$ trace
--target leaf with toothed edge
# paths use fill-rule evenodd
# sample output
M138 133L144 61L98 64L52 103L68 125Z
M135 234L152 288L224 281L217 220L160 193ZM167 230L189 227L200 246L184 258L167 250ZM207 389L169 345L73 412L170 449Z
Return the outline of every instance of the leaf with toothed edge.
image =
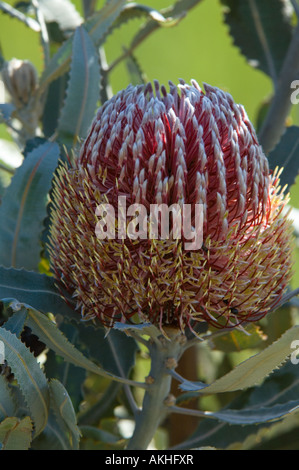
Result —
M295 412L298 404L299 388L299 368L289 360L281 367L268 376L260 386L250 388L237 395L234 399L216 414L220 413L219 417L211 415L211 419L202 419L196 430L188 440L192 441L192 445L211 445L222 448L227 448L227 446L245 442L247 437L251 436L257 436L259 432L268 428L277 420L281 420ZM194 398L197 392L190 392L187 394L182 394L180 398L184 403L184 395L187 400L189 395ZM188 448L187 442L182 442L182 448ZM177 400L177 404L184 406L182 402Z
M285 0L273 0L270 2L267 0L221 0L222 5L225 7L224 14L224 19L229 28L229 32L233 38L234 44L238 47L248 60L251 65L263 71L276 82L292 38L293 31L292 20L292 10Z
M97 108L99 97L100 79L101 81L98 53L92 40L83 26L76 28L74 35L71 64L69 79L66 92L66 98L59 117L57 130L59 139L71 148L75 145L77 139L85 137L91 121L94 117Z
M268 157L270 169L274 171L276 167L283 168L283 170L280 176L280 183L282 187L286 185L290 188L295 182L295 180L299 173L299 166L298 162L299 152L299 126L291 126L286 128L284 133L275 148L269 153Z
M9 417L3 420L0 424L0 450L28 450L30 446L32 440L33 424L29 416L27 416L22 419L15 417Z
M4 328L0 327L0 340L4 343L5 351L5 357L9 366L11 369L24 397L34 423L36 436L43 430L46 425L48 417L49 397L49 392L47 380L36 359L26 346L13 334Z
M109 29L121 12L127 0L111 0L85 22L84 26L96 46L99 46L101 42L109 30ZM71 61L72 47L74 36L73 34L60 48L52 58L50 62L44 71L40 79L40 86L39 91L43 92L50 83L68 70Z
M276 341L262 351L236 366L232 371L218 379L212 384L204 386L195 382L187 381L183 382L180 386L181 389L187 391L197 391L201 394L211 394L229 392L240 390L255 386L267 376L275 369L280 367L292 352L291 343L299 337L299 326L294 326L288 330Z
M160 27L166 26L173 26L177 24L184 17L187 12L193 8L203 0L179 0L174 4L164 9L160 12L166 20L165 23L160 22L156 20L151 16L146 23L142 25L132 40L130 48L134 48L138 44L139 44L150 34L154 31ZM171 21L172 17L176 21Z
M51 311L54 314L58 314L66 315L72 318L80 320L80 314L73 311L73 310L65 301L61 296L59 291L56 286L54 278L49 276L31 271L27 271L23 269L5 268L0 266L0 299L15 299L20 302L30 305L32 308L46 313ZM68 302L72 302L70 298Z
M63 433L70 449L79 450L80 431L77 425L77 421L75 412L71 401L66 389L65 388L62 383L55 379L51 379L49 383L50 393L50 404L51 408L54 412L55 418L58 424L60 429Z
M49 142L45 142L32 150L26 157L23 163L16 171L4 195L0 208L0 216L2 227L0 234L0 265L8 267L13 266L17 268L24 268L30 270L37 270L40 259L40 237L43 227L43 221L46 215L46 206L48 193L51 187L52 178L60 157L60 150L57 143Z
M83 354L80 350L74 347L73 345L59 329L56 324L45 315L28 305L19 303L15 301L9 305L17 311L24 307L27 311L27 317L24 324L31 329L32 333L36 335L39 339L43 343L66 361L72 364L95 374L123 383L130 383L130 380L125 377L121 377L111 372L105 370L85 356ZM131 361L131 357L129 357L128 361ZM107 345L110 343L107 339ZM110 348L114 345L110 344Z

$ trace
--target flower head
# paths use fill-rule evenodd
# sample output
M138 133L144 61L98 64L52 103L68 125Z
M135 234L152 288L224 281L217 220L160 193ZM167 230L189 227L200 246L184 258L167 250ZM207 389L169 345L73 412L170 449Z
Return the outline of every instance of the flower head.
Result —
M99 109L76 161L67 166L61 166L55 182L50 239L51 267L60 284L72 294L84 318L98 317L103 324L110 326L116 321L149 321L161 327L168 325L183 329L195 321L203 321L218 327L234 326L246 321L256 321L265 315L280 299L290 279L291 265L291 223L283 211L287 201L279 187L279 173L270 174L267 159L259 144L254 130L242 106L235 104L231 96L217 88L205 85L205 93L194 80L190 85L181 80L178 88L171 83L169 93L156 82L145 86L129 87L116 95ZM117 224L120 196L126 199L126 207L137 203L142 204L148 212L153 204L177 204L191 207L191 226L196 227L196 205L201 204L203 218L202 231L202 245L196 250L185 249L184 238L142 238L118 237L121 227ZM96 211L99 204L109 204L115 210L116 234L114 239L99 239L95 232L98 221Z

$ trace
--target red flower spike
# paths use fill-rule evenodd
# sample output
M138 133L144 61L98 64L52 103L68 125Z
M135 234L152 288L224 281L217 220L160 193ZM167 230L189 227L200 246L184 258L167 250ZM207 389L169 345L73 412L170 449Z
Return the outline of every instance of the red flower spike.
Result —
M55 180L49 245L52 271L62 287L73 295L77 308L85 319L96 317L106 326L112 326L115 321L149 321L161 327L169 325L183 330L192 321L207 322L216 327L232 327L245 322L259 320L280 300L291 278L292 224L284 210L289 198L279 188L279 174L270 175L267 160L258 142L256 134L242 106L235 104L231 96L217 88L205 85L205 94L194 80L189 86L182 80L178 87L170 83L170 93L156 82L145 86L129 87L116 95L99 109L81 149L79 157L70 167L62 166ZM183 238L135 239L120 237L121 227L117 225L119 196L126 197L126 209L134 203L142 204L148 212L152 204L190 204L192 225L195 225L195 205L200 203L203 210L203 244L199 249L187 251ZM115 239L98 239L95 230L98 220L96 209L102 203L109 203L115 210Z

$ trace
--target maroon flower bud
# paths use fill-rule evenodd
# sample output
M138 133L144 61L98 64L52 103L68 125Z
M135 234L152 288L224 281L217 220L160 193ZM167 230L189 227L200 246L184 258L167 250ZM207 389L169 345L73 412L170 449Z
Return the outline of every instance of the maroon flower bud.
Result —
M217 88L205 85L205 94L194 80L190 86L182 81L178 87L170 83L170 92L157 84L136 87L130 86L116 95L99 109L83 145L78 159L68 167L62 165L55 183L50 241L51 267L59 283L72 294L84 318L98 317L103 324L110 326L116 321L149 321L161 327L168 325L183 329L193 321L206 322L217 327L235 326L245 321L259 321L280 299L291 277L292 224L283 211L288 200L279 189L279 173L270 174L267 160L259 144L254 130L242 106L235 104L231 96ZM190 221L194 231L197 223L195 207L200 203L202 211L202 244L196 249L186 249L186 237L173 237L174 224L170 221L170 236L153 238L120 237L120 195L126 200L125 211L132 204L143 204L148 214L153 204L191 206ZM96 214L97 207L105 203L114 209L116 223L115 238L98 238L95 232L99 218Z

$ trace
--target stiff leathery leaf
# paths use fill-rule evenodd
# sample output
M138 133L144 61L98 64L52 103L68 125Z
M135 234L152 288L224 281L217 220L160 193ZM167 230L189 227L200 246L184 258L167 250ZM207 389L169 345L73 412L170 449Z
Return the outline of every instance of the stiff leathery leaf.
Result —
M270 152L268 156L270 168L274 171L276 167L283 168L283 170L280 176L280 182L282 186L287 185L289 189L295 182L295 180L299 172L299 166L298 162L299 152L299 126L291 126L287 127L279 142L274 149Z
M283 415L283 409L287 412L295 411L299 393L299 368L289 359L281 368L276 370L259 386L248 389L239 394L232 402L218 412L224 419L219 421L215 420L202 420L193 434L190 438L189 443L182 443L182 448L197 445L212 445L221 448L225 448L229 446L237 446L241 443L246 441L249 436L253 436L272 425L272 421L265 421L267 414L271 419L275 419L274 414L279 415L282 411L282 418L288 415ZM195 397L197 392L190 392L187 394L182 394L179 398L180 403L191 397ZM255 422L257 420L261 421L251 425L249 421ZM242 424L237 424L237 416Z
M227 374L219 378L213 383L209 385L200 384L195 382L186 381L180 385L181 390L189 391L194 391L198 390L201 394L210 394L228 392L240 390L252 387L259 383L275 369L281 366L281 365L292 352L291 345L292 341L298 339L299 331L299 326L294 326L288 330L276 341L262 351L246 360L240 364Z
M100 72L98 54L97 50L92 40L83 26L76 28L74 35L71 65L65 102L61 111L57 130L58 136L63 143L71 147L76 143L77 139L84 137L93 118L96 110L99 98L100 76Z
M38 338L57 354L61 356L65 360L76 366L80 367L101 376L125 383L130 383L130 381L123 377L119 377L105 370L90 360L71 344L65 336L59 329L54 322L45 315L27 306L28 310L26 324Z
M4 299L9 299L6 303L10 304L13 299L25 304L27 304L38 310L46 313L50 311L54 314L62 314L73 318L78 318L78 315L75 315L73 310L66 301L64 301L55 285L54 279L46 274L41 274L31 271L27 271L23 269L5 268L0 266L0 298L4 303Z
M92 39L96 46L99 46L105 35L109 32L110 28L115 20L121 12L126 2L125 0L111 0L85 22L84 26ZM51 82L66 72L69 68L71 61L73 43L74 39L74 34L68 39L67 39L52 58L41 76L40 83L39 93L43 92Z
M275 83L276 82L289 46L292 36L293 31L291 10L284 0L273 0L270 2L267 0L222 0L222 4L225 6L224 15L225 22L228 26L235 45L239 48L251 65L261 70L270 76Z

